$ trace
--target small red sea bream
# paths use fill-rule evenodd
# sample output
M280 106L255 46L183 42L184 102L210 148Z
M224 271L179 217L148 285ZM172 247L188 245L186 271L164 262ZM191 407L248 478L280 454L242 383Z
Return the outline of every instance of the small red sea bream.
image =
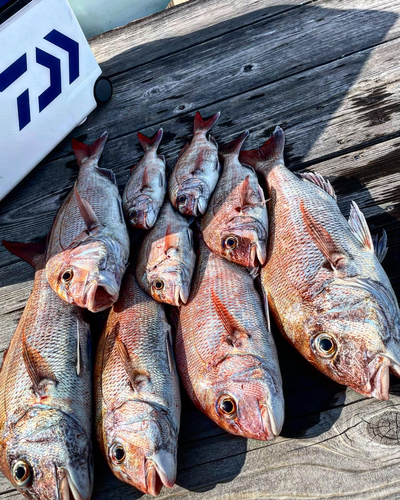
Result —
M56 216L49 236L47 253L46 274L50 285L61 298L69 303L97 312L108 308L118 299L120 286L129 258L130 244L115 176L112 171L97 166L107 139L107 132L90 147L73 139L72 144L79 166L79 174L74 187L60 208Z
M284 403L281 377L275 343L264 316L263 305L247 270L211 252L201 239L191 293L187 305L181 305L176 337L176 360L181 380L189 396L197 407L228 432L252 439L271 440L280 433L284 418Z
M207 211L201 221L201 226L205 243L212 251L229 260L243 266L252 267L264 264L266 259L268 227L268 217L265 198L262 190L259 185L256 173L252 167L239 163L239 152L249 134L247 130L228 145L220 148L219 155L223 160L223 170L215 190L209 203Z
M172 204L180 213L190 216L198 216L205 213L211 195L217 183L220 171L220 167L218 159L218 146L216 141L210 134L207 139L207 133L217 121L220 116L220 112L205 121L198 111L195 116L194 125L194 134L190 143L187 143L181 151L178 159L169 180L169 197Z
M372 239L366 220L355 202L352 202L348 221L342 214L337 204L334 190L328 181L318 174L308 173L296 175L286 168L283 159L285 133L278 126L271 138L259 149L241 152L240 160L251 165L265 177L269 197L270 233L267 260L261 271L262 286L269 299L270 307L283 333L304 357L326 375L366 396L385 400L389 398L389 371L400 376L400 313L397 300L388 278L380 263L386 254L386 233L379 239Z
M176 476L178 436L180 421L180 402L179 383L172 351L171 328L167 321L163 305L158 303L141 290L136 281L132 266L127 272L121 291L121 297L111 310L97 350L95 376L96 406L96 428L99 445L109 465L116 477L146 493L157 495L163 485L170 487L174 486Z
M163 129L160 129L151 139L138 132L138 139L145 153L142 159L131 170L131 175L125 187L122 197L124 212L132 227L143 229L149 229L153 227L156 221L166 193L166 165L164 156L158 155L157 151L163 135Z
M46 280L44 251L45 245L12 243L3 242L8 249L34 266L35 274L33 289L9 346L5 352L0 374L0 470L18 491L28 499L43 500L90 500L93 484L93 462L91 436L92 403L91 344L89 328L82 316L82 310L63 301L51 288Z
M140 249L136 270L136 277L141 288L157 301L177 306L186 303L189 295L196 257L193 247L193 234L188 220L174 210L169 201L165 201L161 211L156 225L146 234Z

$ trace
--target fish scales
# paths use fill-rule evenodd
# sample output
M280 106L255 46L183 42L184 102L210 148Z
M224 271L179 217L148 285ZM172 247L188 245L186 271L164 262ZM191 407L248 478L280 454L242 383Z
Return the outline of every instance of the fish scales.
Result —
M267 260L261 271L262 286L269 298L271 309L285 336L314 366L338 382L347 385L366 396L389 399L389 368L393 373L400 374L400 315L397 300L388 278L379 261L383 255L374 253L373 242L365 219L354 201L347 221L338 207L332 186L319 175L310 173L297 176L286 168L283 161L284 133L278 127L271 138L259 150L241 151L240 160L250 164L265 177L270 200L270 233Z
M83 319L81 309L68 305L57 296L47 283L43 260L36 271L33 289L15 333L5 354L0 374L0 430L1 470L26 498L37 498L43 500L55 500L68 481L72 498L88 500L91 495L93 476L91 437L91 348L89 328ZM13 474L13 466L21 459L28 463L32 476L25 486L18 484ZM53 427L56 433L49 432Z
M239 151L249 134L247 130L227 146L220 148L220 155L223 159L223 168L222 173L211 199L206 213L202 219L201 226L205 243L212 251L233 262L248 267L254 267L265 262L268 230L268 217L264 195L253 168L239 163Z
M193 236L189 221L175 211L167 200L162 208L156 225L146 234L139 253L136 271L136 277L141 288L158 301L178 306L187 301L190 291L191 282L196 258L193 248Z
M126 274L120 299L112 308L97 351L95 376L96 398L96 425L98 440L103 453L114 473L118 478L135 486L144 492L157 494L163 483L170 487L175 483L177 443L180 420L180 404L179 383L171 348L171 330L166 318L163 306L152 299L139 288L131 268ZM124 448L125 460L118 464L112 454L116 444ZM128 363L121 354L121 342L128 357Z
M232 433L256 439L271 439L280 432L283 422L283 397L280 372L275 344L266 324L261 301L255 289L251 278L245 268L236 265L214 254L201 242L191 293L187 304L181 306L176 341L176 354L179 373L184 386L194 403L220 426ZM237 408L233 417L220 412L221 397ZM268 411L259 411L264 403Z

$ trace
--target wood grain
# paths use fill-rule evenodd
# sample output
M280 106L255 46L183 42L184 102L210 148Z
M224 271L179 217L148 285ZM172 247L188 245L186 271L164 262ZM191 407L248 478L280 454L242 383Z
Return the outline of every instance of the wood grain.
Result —
M248 127L252 133L246 147L257 146L268 137L274 125L281 125L287 132L286 161L296 171L306 168L327 176L335 188L342 211L347 215L353 198L365 214L373 233L387 230L390 248L384 264L398 296L400 292L400 139L399 104L400 0L347 0L318 0L302 6L300 1L243 0L194 0L91 40L91 45L107 74L112 75L115 91L113 99L104 109L98 109L73 135L90 142L107 127L112 132L101 165L114 169L121 189L127 180L130 166L142 155L135 134L140 129L151 135L162 124L166 136L161 148L171 170L176 155L191 133L194 111L200 108L206 117L221 108L223 114L213 133L221 143L227 142ZM281 437L271 443L247 440L226 434L183 397L182 427L180 437L177 485L171 490L164 488L159 498L243 500L252 499L399 499L400 491L398 471L400 460L400 382L393 378L390 401L383 402L367 399L331 381L308 364L274 329L281 365L287 414ZM0 238L29 241L47 234L57 209L77 178L77 166L66 140L45 163L37 167L0 205ZM32 286L33 269L0 246L0 352L9 344ZM149 498L115 479L97 451L94 500ZM0 498L22 498L5 478L0 475ZM93 317L95 341L101 328L101 319Z

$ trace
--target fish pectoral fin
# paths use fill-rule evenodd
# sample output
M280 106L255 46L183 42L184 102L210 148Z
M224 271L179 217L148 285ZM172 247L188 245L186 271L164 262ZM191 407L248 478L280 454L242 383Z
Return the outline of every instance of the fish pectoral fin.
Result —
M238 323L237 321L231 314L224 305L221 300L213 289L211 289L211 297L217 313L228 335L231 340L234 346L238 338L239 333L244 331Z
M148 169L147 165L144 169L142 177L142 186L140 190L142 192L144 189L149 187L150 185L150 181L148 173Z
M81 215L89 232L90 232L94 229L100 225L99 221L91 206L88 201L82 198L81 197L78 191L75 183L74 187L74 191L75 197L77 201L78 207Z
M139 370L134 367L132 362L128 351L125 345L122 340L117 337L115 340L115 344L118 352L123 364L125 370L129 379L131 386L133 390L138 391L142 390L144 385L146 385L149 381L150 377L148 372L143 370Z
M302 216L308 232L314 243L330 264L334 271L341 271L345 269L350 257L341 246L335 242L327 230L317 221L314 218L304 205L304 201L301 201L300 206Z
M32 382L34 391L37 394L41 392L40 384L43 380L47 380L57 384L58 382L48 363L37 350L29 346L26 340L25 333L22 334L22 348L23 360L29 376Z
M326 192L336 201L337 199L334 189L329 181L319 174L314 172L305 172L298 174L300 177L316 185L322 189Z
M254 191L250 184L250 175L247 175L243 182L241 183L240 190L240 199L241 207L261 205L265 203L264 195L261 188Z
M379 239L378 235L374 235L372 239L373 239L374 250L377 257L380 263L383 261L386 255L388 250L387 241L387 235L385 230L384 229L382 235Z
M117 182L116 177L113 171L109 169L104 168L96 167L96 172L97 172L102 175L108 179L117 186L118 186Z
M168 254L168 250L174 246L173 243L174 234L173 232L172 225L173 224L169 223L166 229L166 231L164 239L164 251L166 255Z
M365 248L374 252L374 246L372 237L367 223L365 218L363 214L356 203L352 200L351 207L348 222L352 232L354 234L361 246Z

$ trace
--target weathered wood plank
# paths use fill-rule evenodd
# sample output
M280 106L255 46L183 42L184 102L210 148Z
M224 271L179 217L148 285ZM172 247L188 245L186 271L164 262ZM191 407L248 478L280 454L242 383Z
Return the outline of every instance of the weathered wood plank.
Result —
M255 22L266 19L306 3L311 3L306 0L245 0L231 0L227 2L221 2L217 0L192 0L190 3L160 12L148 17L133 22L124 27L116 29L92 38L89 42L97 60L101 66L105 76L109 76L160 58L174 52L181 51L188 47L199 44L228 32L244 27Z
M367 50L285 79L223 102L223 115L213 134L222 142L226 142L248 127L252 132L247 147L256 146L266 139L275 125L280 124L287 132L286 156L289 164L294 166L330 155L340 155L343 150L383 138L387 135L396 134L400 126L398 111L400 95L397 55L400 50L400 40L394 40ZM77 174L76 162L69 156L40 166L7 197L0 206L0 222L2 229L1 237L12 240L20 239L22 234L27 241L45 235L51 226L52 220L62 200L71 188ZM135 133L131 133L109 142L103 156L102 165L114 169L121 188L127 180L130 167L141 154ZM163 123L166 141L160 150L165 155L170 169L178 152L192 131L192 116L176 118ZM0 246L0 267L14 259ZM210 115L218 109L214 106L204 108L204 115ZM153 128L146 131L150 134L156 132Z
M263 95L265 86L289 76L379 44L384 40L397 38L400 33L400 6L393 0L386 2L387 11L378 10L382 0L369 1L367 9L358 9L358 0L347 1L344 10L341 0L322 0L223 35L202 44L134 69L112 78L114 93L112 101L106 106L99 108L89 117L87 122L72 133L92 142L107 128L112 138L153 126L177 116L186 116L207 105L215 104L224 114L227 100L253 89L260 89L254 95L253 100ZM57 157L71 150L69 136L56 149L49 158ZM361 66L366 61L361 58L359 62Z

